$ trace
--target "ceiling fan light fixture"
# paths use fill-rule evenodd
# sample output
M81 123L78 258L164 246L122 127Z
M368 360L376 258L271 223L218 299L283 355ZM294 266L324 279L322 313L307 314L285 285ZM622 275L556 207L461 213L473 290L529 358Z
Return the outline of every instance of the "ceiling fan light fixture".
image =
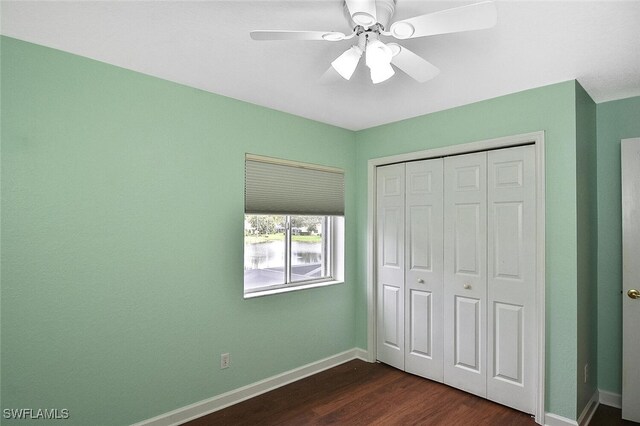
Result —
M392 53L392 57L394 57L398 55L401 51L402 50L401 46L395 43L388 43L387 45L390 49Z
M437 76L440 70L435 66L406 48L395 43L381 43L380 36L394 37L400 40L485 29L497 24L497 9L494 0L483 0L477 3L432 12L397 21L391 24L397 0L342 0L343 14L353 32L347 34L335 31L262 30L250 31L250 37L255 40L289 40L338 41L356 38L359 42L334 60L325 75L333 76L337 73L348 81L353 75L363 54L374 84L382 82L394 75L397 68L418 82L423 83Z
M357 46L353 46L346 51L337 58L331 63L332 66L344 79L349 80L353 74L356 68L363 53L362 49Z
M390 48L380 41L376 39L368 40L366 47L366 65L370 68L376 68L390 63L392 59L393 54Z
M384 64L374 68L372 68L370 73L372 82L373 84L377 84L385 81L392 77L395 73L393 67L389 64Z
M395 72L392 66L390 65L393 55L392 49L377 39L373 39L368 41L366 49L366 64L370 69L372 82L375 84L385 81L395 74Z

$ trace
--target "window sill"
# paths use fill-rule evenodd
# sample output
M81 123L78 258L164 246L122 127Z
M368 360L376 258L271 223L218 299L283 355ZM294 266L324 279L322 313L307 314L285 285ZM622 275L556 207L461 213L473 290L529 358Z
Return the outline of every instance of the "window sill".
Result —
M327 281L316 282L310 283L290 286L273 289L260 290L244 294L244 299L248 299L265 296L283 293L314 288L330 286L338 284L343 284L345 281L337 280L329 280Z

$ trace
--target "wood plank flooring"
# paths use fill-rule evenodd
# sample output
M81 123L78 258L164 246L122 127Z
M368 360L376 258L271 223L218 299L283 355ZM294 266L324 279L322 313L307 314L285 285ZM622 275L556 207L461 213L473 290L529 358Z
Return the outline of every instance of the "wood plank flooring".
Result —
M622 419L621 414L621 410L616 408L604 405L599 405L599 406L591 420L589 426L639 426L640 423L633 422Z
M186 424L190 426L205 425L429 425L535 425L534 420L528 415L474 396L459 390L406 373L382 364L354 360L344 364L203 417Z
M290 425L294 426L309 425L457 425L478 425L532 426L536 424L533 418L529 415L435 382L408 374L383 364L354 360L187 423L190 426L217 425ZM620 419L620 411L602 405L592 419L591 426L610 425L638 425L630 422L624 424Z

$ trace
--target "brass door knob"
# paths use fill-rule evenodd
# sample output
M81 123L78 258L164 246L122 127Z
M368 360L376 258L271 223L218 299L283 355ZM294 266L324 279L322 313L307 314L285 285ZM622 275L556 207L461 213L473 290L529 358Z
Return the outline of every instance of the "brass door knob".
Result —
M639 291L635 289L630 289L627 293L628 297L632 298L633 299L640 299L640 291Z

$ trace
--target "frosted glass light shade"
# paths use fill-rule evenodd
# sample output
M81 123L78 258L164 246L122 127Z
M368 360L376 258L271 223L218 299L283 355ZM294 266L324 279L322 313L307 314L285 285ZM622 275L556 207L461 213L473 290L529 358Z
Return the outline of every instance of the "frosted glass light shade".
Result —
M389 64L382 64L374 68L371 68L371 79L374 84L377 84L387 80L395 74L393 67Z
M373 40L368 42L366 49L366 63L371 71L371 78L373 83L377 84L386 80L393 76L395 72L390 64L393 56L392 50L383 43L378 40Z
M370 68L375 68L381 65L388 64L390 63L393 55L391 49L379 40L372 40L367 43L366 52L366 65Z
M358 46L353 46L346 51L331 63L332 66L344 79L349 80L353 74L358 64L363 52Z

